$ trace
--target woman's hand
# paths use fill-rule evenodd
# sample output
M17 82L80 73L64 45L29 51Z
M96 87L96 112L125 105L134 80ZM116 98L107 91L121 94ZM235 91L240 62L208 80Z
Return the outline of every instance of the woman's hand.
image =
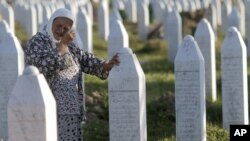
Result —
M104 62L103 67L103 72L107 72L108 70L108 72L112 69L114 65L119 65L120 63L118 53L114 55L111 59Z
M72 42L73 42L73 41L75 37L75 32L71 31L68 32L63 35L65 36L63 36L58 44L58 50L61 54L65 54L66 53L68 49L68 45Z

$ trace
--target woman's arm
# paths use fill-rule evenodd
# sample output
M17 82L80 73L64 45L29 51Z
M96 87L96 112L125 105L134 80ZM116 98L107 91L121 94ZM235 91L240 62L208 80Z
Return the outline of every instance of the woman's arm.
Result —
M56 48L53 48L51 42L48 40L47 40L45 36L41 35L37 34L39 35L35 35L28 43L25 49L25 61L27 65L33 65L37 67L41 73L42 73L47 76L50 75L59 69L63 69L67 67L67 64L64 58L66 58L63 56L68 54L61 55Z
M106 79L108 77L109 73L113 66L119 64L118 58L118 54L115 58L116 59L115 61L111 59L112 60L106 60L106 61L96 57L91 53L86 52L82 50L77 47L73 47L70 49L74 51L77 56L78 59L81 66L82 71L88 74L94 75L100 78L101 79Z

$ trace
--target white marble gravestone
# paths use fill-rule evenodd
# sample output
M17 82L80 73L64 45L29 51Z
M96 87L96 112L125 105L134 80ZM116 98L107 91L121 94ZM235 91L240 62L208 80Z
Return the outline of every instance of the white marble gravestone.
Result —
M168 34L166 35L165 35L167 39L168 49L168 58L170 62L174 62L175 57L182 40L182 20L180 15L176 9L173 9L168 15L164 25L164 34Z
M25 14L26 18L25 25L27 33L29 37L30 38L37 33L37 15L36 10L34 5L29 5L27 10Z
M247 42L247 56L250 57L250 1L246 1L246 21L247 19L246 24L246 28Z
M0 50L1 48L0 55L0 87L0 134L0 138L7 139L8 132L7 121L7 106L10 94L18 77L22 72L24 67L24 54L20 44L18 40L12 33L8 32L6 33L1 33L2 35L4 34L3 39L0 43Z
M14 88L11 94L10 99L8 103L8 113L9 141L57 141L57 131L56 102L44 76L40 74L37 68L33 66L27 66L24 71L22 75L18 78Z
M107 1L108 0L101 0L100 4L98 8L98 29L100 38L104 39L105 40L109 39L108 38L109 32L109 7Z
M92 4L90 0L88 0L85 4L84 6L86 10L86 14L87 13L90 20L91 26L92 26L94 21L92 20L94 20L93 17L94 12L93 14L93 8Z
M3 19L2 21L0 18L0 45L1 43L4 39L6 34L8 33L6 32L11 32L8 24L6 21L6 20Z
M125 2L125 10L128 17L128 20L132 22L132 23L136 23L137 21L137 5L135 0L128 0L126 1Z
M136 56L130 48L126 47L121 49L119 53L120 65L113 68L110 73L108 82L109 94L109 131L110 141L147 141L146 108L146 101L145 76L143 71Z
M84 8L80 8L78 11L77 17L77 21L76 25L77 27L77 31L83 44L81 45L84 45L80 48L82 48L86 51L92 53L93 51L93 41L92 28L92 24Z
M222 45L221 52L221 67L222 73L221 71L222 79L222 100L223 122L223 126L225 129L229 129L230 124L249 124L248 107L248 87L247 64L246 47L244 42L237 28L231 27L228 31Z
M243 25L241 23L242 21L239 10L237 9L239 8L233 7L231 12L229 16L228 17L228 28L232 27L236 27L239 31L243 28L241 26ZM240 33L242 36L241 32Z
M5 19L9 26L12 33L15 33L15 25L14 12L13 8L7 4L0 4L0 13L2 14L2 18Z
M149 30L149 14L148 5L146 3L142 2L140 4L139 2L137 6L138 14L138 32L139 36L138 34L140 40L146 40L147 38L147 37Z
M247 34L245 32L246 28L245 30L246 26L246 14L245 5L242 0L238 0L237 2L236 0L236 6L239 11L240 15L241 19L240 17L241 21L240 23L241 25L241 29L239 29L240 32L242 37L245 38L245 34Z
M228 17L230 13L231 10L230 7L229 3L224 2L221 4L221 8L222 22L221 20L222 28L223 32L226 33L228 28Z
M215 38L213 30L210 24L207 20L208 19L202 19L199 23L196 30L195 35L195 39L197 42L202 54L204 58L205 64L205 71L206 69L205 76L205 81L206 97L208 97L212 99L212 101L216 101L217 97L216 90L216 74L215 49Z
M128 47L129 45L129 39L128 34L122 22L119 20L115 18L110 18L113 19L110 23L112 28L110 28L110 33L108 37L108 56L110 59L117 53L118 53L121 48Z
M176 120L176 141L206 141L206 119L205 96L205 71L204 60L200 50L195 40L191 35L187 35L184 39L177 53L175 60L175 98Z
M153 13L153 17L155 22L158 23L158 24L163 22L164 17L165 3L164 5L163 1L159 0L151 0L151 2Z
M215 36L217 36L217 19L216 12L216 8L214 4L211 4L206 11L206 18L209 22L214 32Z

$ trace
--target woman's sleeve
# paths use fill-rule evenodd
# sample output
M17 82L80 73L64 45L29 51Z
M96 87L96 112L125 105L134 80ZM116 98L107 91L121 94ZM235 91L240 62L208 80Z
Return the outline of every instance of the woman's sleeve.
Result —
M51 46L50 47L49 40L47 43L42 41L42 40L37 39L32 39L28 44L25 50L25 61L27 65L33 65L37 67L41 73L48 76L55 72L56 70L66 68L67 66L65 59L68 54L63 55L63 56L58 53L58 51Z
M94 75L98 77L103 80L107 78L109 74L109 72L104 72L103 70L103 66L104 60L100 59L96 57L91 53L86 52L76 47L74 47L74 49L77 55L77 57L81 66L82 71L88 74Z

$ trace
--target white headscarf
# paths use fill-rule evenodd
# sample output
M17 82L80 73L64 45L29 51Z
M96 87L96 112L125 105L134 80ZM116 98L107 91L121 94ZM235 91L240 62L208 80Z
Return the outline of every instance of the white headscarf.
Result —
M61 41L56 40L54 37L52 30L52 26L55 19L59 17L64 17L69 19L73 21L73 24L71 29L74 29L75 19L74 14L73 16L72 12L65 8L60 8L56 10L52 15L46 24L42 27L41 31L43 34L47 34L52 41L52 42L57 43Z

